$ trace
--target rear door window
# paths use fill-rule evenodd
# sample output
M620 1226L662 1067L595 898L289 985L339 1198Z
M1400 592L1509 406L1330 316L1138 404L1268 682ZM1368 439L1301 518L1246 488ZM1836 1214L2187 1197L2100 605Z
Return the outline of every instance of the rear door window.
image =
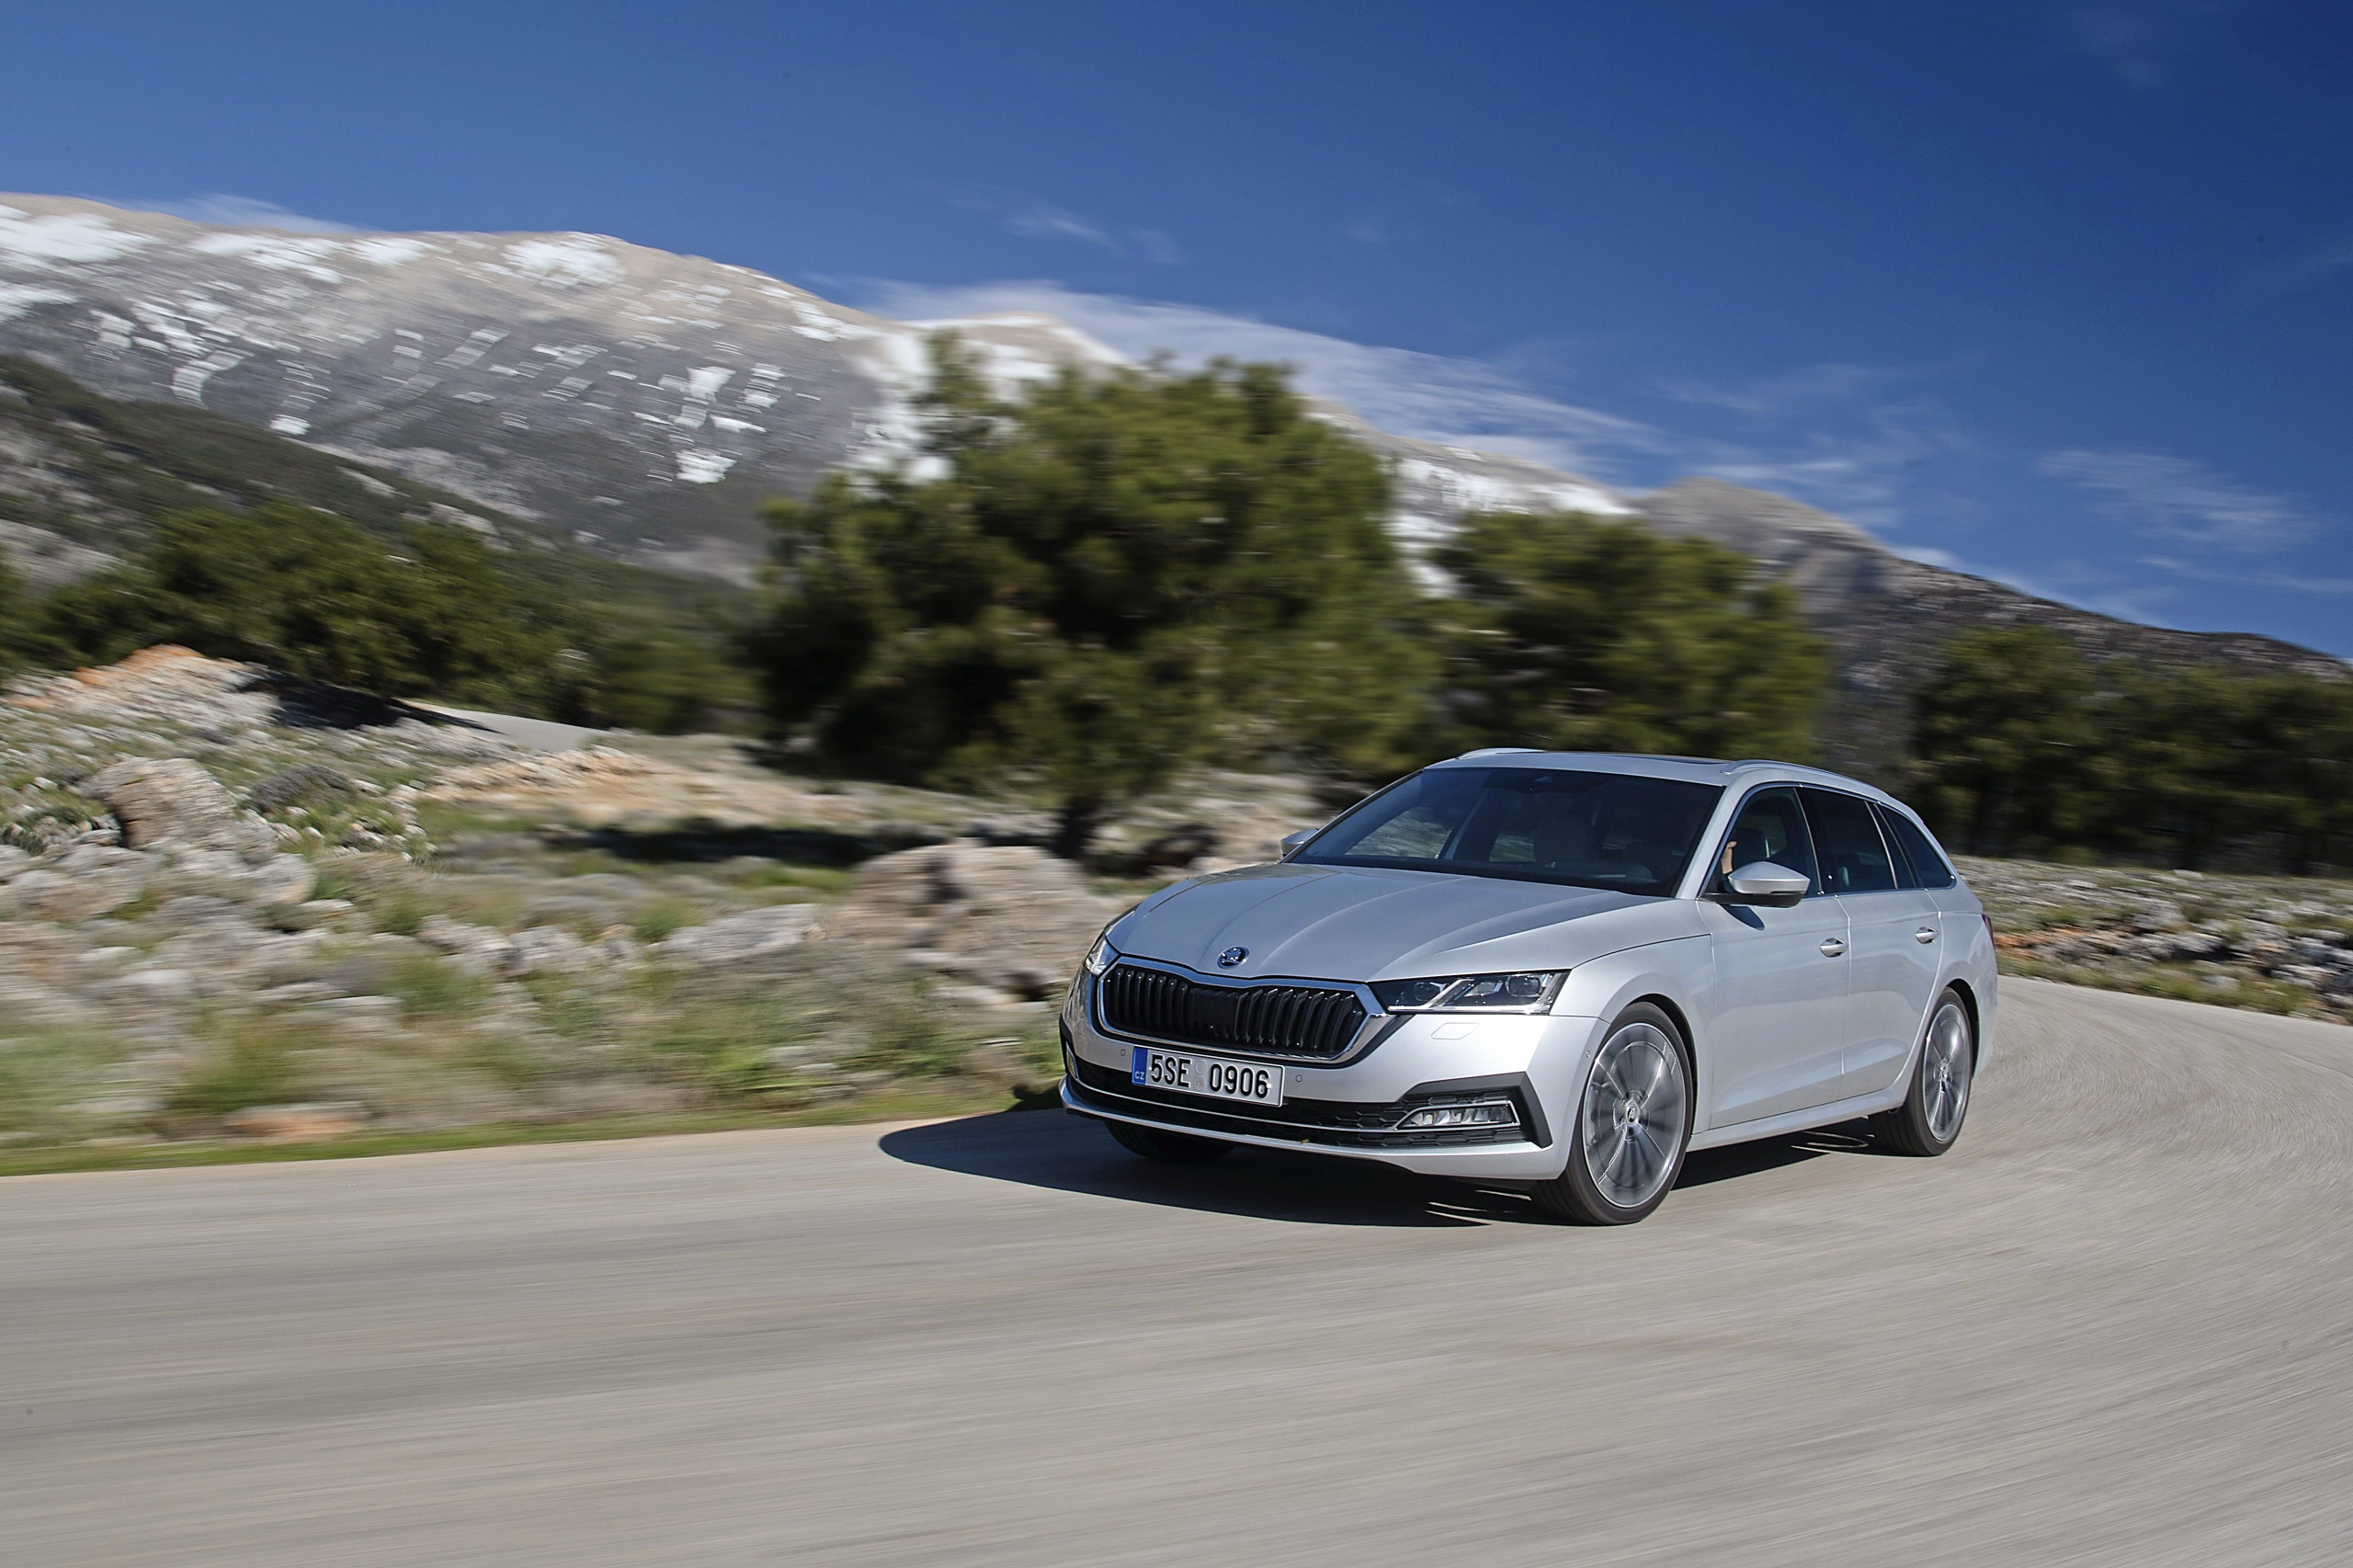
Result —
M1870 802L1858 797L1807 787L1802 792L1820 858L1820 880L1830 892L1845 895L1893 890L1897 886L1891 855L1875 822Z
M1923 886L1904 847L1892 832L1889 812L1876 802L1871 802L1870 806L1890 858L1896 884L1899 890L1915 890Z
M1932 889L1949 888L1955 884L1955 874L1927 835L1905 814L1879 807L1879 816L1892 842L1900 849L1921 887Z

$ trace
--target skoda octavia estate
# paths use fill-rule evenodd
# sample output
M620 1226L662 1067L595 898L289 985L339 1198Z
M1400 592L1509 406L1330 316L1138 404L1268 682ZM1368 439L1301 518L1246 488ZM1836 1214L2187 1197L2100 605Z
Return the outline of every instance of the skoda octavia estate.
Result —
M1174 883L1112 923L1086 956L1061 1015L1065 1101L1142 1156L1197 1164L1246 1143L1381 1161L1418 1172L1525 1187L1548 1214L1587 1223L1625 1223L1647 1216L1672 1188L1687 1152L1869 1116L1876 1138L1910 1155L1941 1154L1958 1137L1996 1005L1995 949L1982 907L1915 815L1885 793L1839 775L1790 764L1488 750L1426 767L1287 846L1285 859Z

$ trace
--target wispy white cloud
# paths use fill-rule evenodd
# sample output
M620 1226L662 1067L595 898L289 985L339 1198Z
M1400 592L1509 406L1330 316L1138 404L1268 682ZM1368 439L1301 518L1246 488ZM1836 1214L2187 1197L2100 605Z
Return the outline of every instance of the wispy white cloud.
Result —
M1173 238L1161 230L1143 226L1119 224L1093 218L1031 196L990 188L966 187L944 192L955 204L990 215L1005 231L1025 238L1056 242L1073 242L1166 266L1180 265L1184 257Z
M1777 420L1809 414L1828 405L1847 403L1863 394L1907 377L1911 372L1892 367L1825 362L1732 386L1688 379L1664 379L1655 383L1662 394L1678 401L1723 408L1760 421Z
M1491 450L1608 480L1626 468L1629 457L1665 458L1678 446L1675 437L1642 423L1555 399L1485 362L1354 342L1209 309L1071 290L1050 281L1013 281L946 288L893 283L872 283L856 303L881 313L916 320L1031 311L1053 314L1135 359L1165 350L1181 364L1199 364L1217 356L1290 364L1303 392L1341 403L1380 428L1413 437Z
M2272 570L2245 573L2219 572L2171 558L2150 556L2140 558L2140 563L2189 580L2273 590L2329 596L2353 595L2353 577L2312 575Z
M222 193L212 193L192 197L167 199L107 199L111 205L181 218L192 222L222 227L267 229L290 233L331 234L366 232L359 226L295 212L267 200Z
M2316 525L2288 497L2239 485L2188 460L2150 452L2064 450L2046 454L2036 466L2041 473L2071 483L2098 494L2097 509L2149 536L2172 539L2204 548L2255 553L2280 549L2313 533Z
M1147 259L1164 266L1174 266L1181 264L1183 257L1173 239L1162 231L1142 227L1131 227L1122 231L1129 244Z
M2154 88L2167 82L2175 62L2197 45L2199 23L2234 8L2235 0L2114 0L2108 3L2074 6L2057 17L2060 51L2089 58L2122 81L2141 88Z
M2252 275L2254 283L2274 291L2288 291L2313 285L2353 265L2353 236L2345 236L2311 247L2284 261L2257 270Z
M1003 224L1010 232L1025 237L1074 240L1108 248L1118 248L1118 242L1105 227L1052 204L1034 201L1025 203L1004 214Z
M1835 396L1818 385L1804 397L1779 405L1787 427L1743 440L1689 438L1686 445L1693 469L1749 486L1790 494L1878 532L1893 532L1905 523L1904 501L1925 466L1945 460L1977 456L1977 442L1943 404L1924 396L1901 403L1877 403L1863 395L1889 375L1858 367L1846 391ZM1803 381L1804 372L1777 381Z

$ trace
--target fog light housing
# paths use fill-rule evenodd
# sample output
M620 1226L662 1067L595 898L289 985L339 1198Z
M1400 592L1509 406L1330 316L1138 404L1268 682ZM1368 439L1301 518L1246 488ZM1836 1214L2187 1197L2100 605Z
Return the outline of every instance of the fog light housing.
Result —
M1409 1131L1512 1126L1518 1124L1517 1108L1507 1100L1465 1104L1431 1105L1420 1108L1408 1114L1399 1124L1400 1129Z

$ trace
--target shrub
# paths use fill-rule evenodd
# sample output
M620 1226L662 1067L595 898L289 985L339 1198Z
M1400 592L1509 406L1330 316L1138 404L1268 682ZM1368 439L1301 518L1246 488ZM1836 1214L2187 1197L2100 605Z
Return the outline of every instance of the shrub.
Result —
M417 1017L446 1017L465 1015L480 1009L490 997L489 982L441 960L414 954L394 961L381 983L382 993L400 998L405 1012Z
M344 800L357 793L354 779L324 764L305 763L281 771L256 785L248 794L248 801L254 809L264 812L281 812L290 806Z
M649 905L638 913L631 922L631 930L639 940L649 945L659 941L681 928L693 923L695 917L693 912L676 901L665 900Z
M119 1053L119 1044L107 1036L85 1030L44 1030L0 1040L0 1129L42 1136L59 1136L76 1129L83 1119L67 1113L66 1108L102 1092L107 1070Z
M320 1044L312 1028L290 1020L246 1020L234 1031L216 1042L195 1071L183 1080L167 1101L167 1110L214 1119L253 1106L286 1103L302 1098L304 1077L296 1055L300 1050Z

